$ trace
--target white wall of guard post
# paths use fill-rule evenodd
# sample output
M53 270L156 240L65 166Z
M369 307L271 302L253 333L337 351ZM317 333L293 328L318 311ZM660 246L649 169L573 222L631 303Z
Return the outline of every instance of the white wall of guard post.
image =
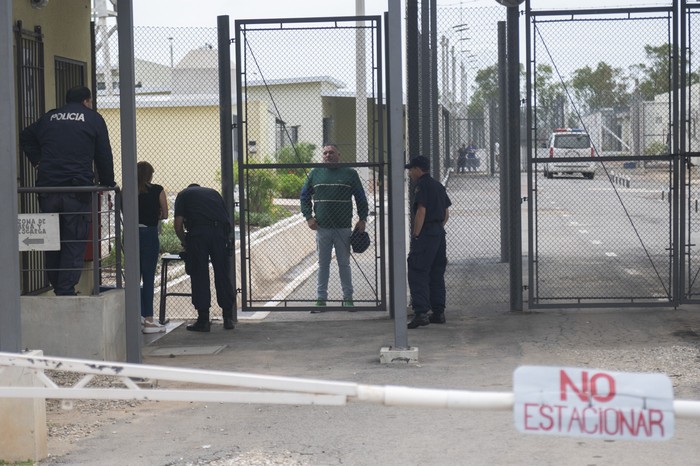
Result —
M96 399L184 401L307 405L345 405L349 402L365 402L394 406L447 408L481 410L512 410L514 405L514 394L510 392L497 392L416 388L400 386L382 386L299 378L262 375L243 373L201 370L110 362L95 363L95 361L52 357L35 357L21 354L0 352L0 370L5 367L20 367L34 370L45 387L0 387L0 397L11 398ZM208 389L188 389L141 388L133 379L164 380L226 387L226 390ZM674 400L675 416L685 418L700 418L700 401ZM82 374L82 378L72 387L58 386L44 370L61 371ZM123 384L123 388L93 388L87 386L95 376L106 376L115 378ZM242 391L247 388L257 391Z

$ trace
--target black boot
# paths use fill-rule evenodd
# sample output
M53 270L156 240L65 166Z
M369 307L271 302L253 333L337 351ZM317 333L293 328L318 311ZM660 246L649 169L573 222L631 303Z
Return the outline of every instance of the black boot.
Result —
M417 328L421 326L427 326L430 322L427 313L415 313L413 318L407 325L408 329L413 329Z
M186 328L188 331L203 332L209 332L211 324L209 317L209 311L198 311L198 318L196 322L187 326Z
M234 329L235 325L235 323L233 319L233 311L231 310L224 310L223 313L223 327L227 330Z

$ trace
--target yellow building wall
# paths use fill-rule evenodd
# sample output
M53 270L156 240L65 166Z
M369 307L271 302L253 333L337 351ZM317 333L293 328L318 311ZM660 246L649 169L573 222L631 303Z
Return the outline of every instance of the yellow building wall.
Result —
M35 26L40 26L42 31L44 44L45 90L47 110L63 105L65 96L56 96L54 61L55 57L69 58L86 64L86 85L90 86L90 79L92 66L91 59L91 40L90 36L91 4L90 0L54 0L49 2L45 8L37 9L32 7L29 0L13 0L13 22L16 27L17 21L22 21L22 28L26 30L34 30Z
M220 152L219 108L214 106L204 107L172 107L136 108L137 146L137 161L147 161L153 165L155 171L153 182L164 186L166 192L175 194L191 183L195 183L220 190L220 169L221 163ZM121 186L122 158L119 108L110 108L97 109L107 121L114 157L117 181Z
M268 101L253 100L249 100L244 107L248 114L243 116L247 124L243 126L246 132L244 135L244 144L248 147L247 160L250 162L260 162L264 161L266 157L271 158L275 151L275 119L268 107ZM254 152L250 150L252 141L255 141L255 148Z
M321 148L323 136L323 122L321 88L320 82L276 84L269 89L262 87L250 87L247 92L248 101L257 101L265 103L268 114L267 119L272 122L272 134L267 133L262 136L262 144L258 142L258 157L274 155L276 144L274 130L275 117L284 121L288 127L298 126L298 142L304 142L315 144L317 148L316 160L321 161ZM270 96L270 91L274 100L274 106ZM262 114L259 121L263 119Z

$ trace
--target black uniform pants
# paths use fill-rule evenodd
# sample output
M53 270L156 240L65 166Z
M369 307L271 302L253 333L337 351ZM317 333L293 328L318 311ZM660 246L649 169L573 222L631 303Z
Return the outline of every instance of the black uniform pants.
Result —
M45 256L48 280L53 287L56 295L76 295L75 286L80 281L91 220L90 214L91 208L90 193L51 193L40 195L39 200L40 210L45 213L59 213L59 219L61 247L59 251L46 251Z
M446 243L445 232L441 225L436 225L430 228L424 228L419 237L411 240L407 262L408 268L408 277L412 306L415 313L427 313L431 308L434 313L444 312L446 303L446 292L444 276L447 262L446 253Z
M209 262L210 258L214 270L216 295L218 304L222 308L224 317L232 317L232 312L234 305L235 295L231 275L231 255L228 236L223 226L194 226L188 230L186 238L188 261L187 266L189 270L192 283L192 303L199 312L208 312L211 305L211 294L209 272Z

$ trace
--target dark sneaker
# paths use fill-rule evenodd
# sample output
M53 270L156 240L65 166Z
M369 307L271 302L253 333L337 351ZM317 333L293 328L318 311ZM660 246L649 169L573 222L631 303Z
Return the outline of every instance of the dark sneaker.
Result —
M322 308L326 306L327 304L325 299L317 299L315 306L318 308ZM311 313L320 313L325 311L325 309L314 309L309 312Z
M210 332L211 322L209 321L202 321L198 320L194 323L189 325L187 325L186 330L190 331L201 332Z
M413 329L417 328L421 326L427 326L430 322L428 317L426 313L416 313L411 321L409 321L407 325L408 329Z
M356 310L354 307L354 303L352 299L351 298L347 298L342 301L341 307L348 308L347 311L350 312L355 312Z
M439 324L444 324L446 323L446 319L444 313L445 312L437 313L434 312L429 315L429 321L430 323Z

